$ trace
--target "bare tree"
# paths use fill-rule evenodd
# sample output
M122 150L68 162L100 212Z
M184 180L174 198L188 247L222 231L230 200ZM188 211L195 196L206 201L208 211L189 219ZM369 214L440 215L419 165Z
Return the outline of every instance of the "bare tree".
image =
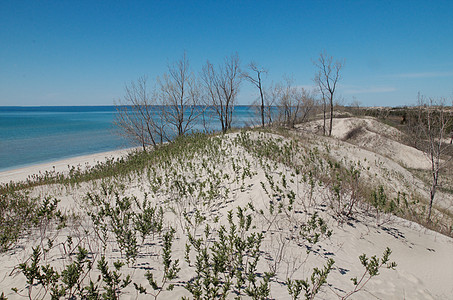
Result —
M221 124L224 133L231 128L232 116L237 95L238 94L241 81L241 74L239 56L235 54L225 59L224 64L216 68L208 61L202 70L201 77L204 84L205 91L207 102L214 110Z
M267 70L266 70L259 66L254 62L251 62L248 66L248 67L253 74L253 75L248 74L250 73L244 72L243 74L244 78L248 81L250 82L258 88L260 94L261 106L260 110L261 118L261 124L263 128L265 125L265 107L264 92L262 84L262 75L267 74Z
M293 98L294 89L292 85L292 79L285 78L286 84L280 86L280 95L278 103L279 111L279 118L280 122L288 126L292 127L290 123L292 113L293 114L297 114L298 107L294 106L293 100L294 96Z
M321 94L323 102L323 130L324 136L326 133L326 119L327 101L329 101L330 110L330 114L329 135L330 137L332 130L333 113L334 105L334 98L337 84L340 79L340 72L344 64L344 61L338 61L333 62L333 56L328 56L325 52L321 52L318 59L314 63L318 70L315 76L314 81L317 86L319 91Z
M200 105L199 107L201 96L200 86L195 76L190 70L189 61L184 53L182 58L172 65L168 65L168 73L165 73L158 81L160 88L160 102L162 105L164 119L174 132L178 136L184 135L195 126L197 120L204 110Z
M430 198L427 221L431 220L432 207L439 184L439 176L441 172L452 158L450 150L452 146L451 141L449 141L453 125L453 112L448 110L445 105L445 99L435 100L431 98L429 99L419 95L418 98L418 114L416 120L416 124L411 126L415 133L417 146L424 151L431 164L431 175L432 177L430 191Z
M280 96L280 90L281 88L279 84L271 84L268 88L264 90L264 95L265 93L264 100L264 113L265 117L267 120L268 124L272 124L273 120L273 116L277 113L276 112L275 108Z
M295 92L294 96L295 98L295 102L298 107L297 113L294 117L293 122L294 125L296 122L300 123L308 121L309 118L315 106L315 100L312 94L309 90L299 87Z
M287 126L292 127L298 122L302 122L306 121L308 117L314 106L314 102L313 98L309 92L305 89L301 87L297 87L292 85L292 79L285 79L286 83L285 85L277 85L274 91L277 95L278 99L279 117L280 122Z
M153 92L148 92L147 77L140 77L136 82L132 82L125 87L125 96L119 103L116 108L117 112L114 123L119 127L122 135L131 140L141 145L146 152L146 146L154 146L168 139L165 133L165 123L162 119L161 111L154 106L158 103L158 96Z

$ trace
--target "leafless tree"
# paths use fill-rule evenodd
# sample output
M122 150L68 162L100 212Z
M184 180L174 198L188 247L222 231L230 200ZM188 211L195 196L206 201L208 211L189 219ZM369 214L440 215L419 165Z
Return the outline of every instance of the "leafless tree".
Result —
M127 138L141 145L146 152L146 146L154 146L168 139L165 133L165 123L162 119L161 110L156 108L158 101L158 95L154 92L149 92L147 85L147 77L140 77L136 82L132 82L125 87L125 95L116 107L117 111L114 122L120 130L120 133Z
M263 128L265 125L265 104L264 95L265 95L262 84L262 76L266 74L267 74L267 70L259 66L254 62L251 62L248 66L248 67L253 75L249 74L248 72L244 72L243 75L246 80L250 82L258 88L260 94L261 106L260 110L261 118L261 124Z
M204 85L207 102L214 110L221 124L224 133L231 128L232 116L237 95L239 91L241 80L240 60L238 54L233 55L225 58L224 64L216 68L208 61L202 69L201 77Z
M280 91L280 95L278 103L279 111L279 122L292 127L290 123L292 113L293 114L297 114L298 107L294 106L293 99L294 88L292 85L292 79L285 78L286 84L281 86Z
M265 117L267 120L268 124L272 124L273 122L273 118L276 113L276 112L275 108L280 96L281 85L277 84L271 84L268 88L264 90L264 113Z
M158 81L160 89L160 103L162 104L163 116L167 124L174 132L178 136L184 135L194 127L197 120L204 111L203 107L199 106L201 97L201 92L200 85L194 75L190 70L189 60L187 59L186 52L183 57L175 63L168 66L168 73L165 73Z
M285 79L286 82L285 85L278 85L275 91L278 96L279 119L281 123L285 124L286 126L293 127L298 122L302 122L306 121L308 117L314 106L314 100L310 92L305 89L301 87L297 87L292 85L292 79Z
M324 136L326 133L326 121L327 101L329 101L330 110L330 114L329 135L330 137L332 130L333 113L334 105L334 98L337 84L340 79L340 72L344 64L344 61L338 61L333 62L333 56L328 56L325 52L321 52L318 59L314 63L318 70L315 76L314 81L318 89L321 94L323 103L323 130Z
M436 100L432 98L427 99L419 94L418 99L418 114L417 123L414 127L419 145L425 153L431 164L431 179L430 198L428 210L428 223L431 219L432 208L437 189L439 185L439 176L442 170L446 167L448 162L452 159L451 152L452 143L448 140L452 131L453 123L453 112L448 110L445 105L446 101L445 99Z
M411 124L416 135L416 141L418 147L424 151L431 164L431 175L432 177L430 191L430 198L427 221L431 220L432 207L439 184L439 176L441 172L452 158L451 152L452 143L449 140L453 125L453 112L445 107L446 99L435 100L431 98L427 99L419 94L418 99L418 115L416 119L416 124Z

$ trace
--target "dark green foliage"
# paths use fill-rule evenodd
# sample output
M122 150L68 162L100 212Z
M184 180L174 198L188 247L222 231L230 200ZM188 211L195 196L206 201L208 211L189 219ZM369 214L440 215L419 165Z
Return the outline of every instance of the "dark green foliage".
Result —
M59 277L55 270L48 265L44 266L40 266L41 256L42 252L39 246L33 248L33 253L31 257L31 263L20 263L19 268L26 278L29 285L28 292L29 297L32 293L33 286L37 285L41 285L46 291L50 289L51 286L56 283Z
M39 204L37 199L32 199L27 192L17 191L14 191L0 194L0 253L9 250L16 242L23 232L24 230L28 230L35 222L34 221Z
M94 258L90 257L87 250L80 246L75 254L75 261L65 266L60 273L53 267L48 264L41 264L42 256L42 250L38 247L33 248L33 253L28 262L21 263L18 268L26 278L28 284L27 288L28 292L27 296L31 299L44 298L49 294L52 299L118 299L123 289L127 287L131 282L130 274L124 278L120 271L124 263L119 261L113 263L114 269L110 270L108 263L103 255L97 263L97 268L101 274L95 283L88 279L92 271L94 262ZM12 290L19 294L19 288L13 288Z
M338 217L342 219L351 217L353 215L355 207L362 197L361 192L362 187L360 183L360 164L356 165L352 165L348 168L343 167L339 162L328 160L329 179L326 182L332 194L330 204L331 207Z
M137 201L137 205L140 211L135 213L134 228L140 233L142 238L142 243L148 235L152 234L154 240L154 234L162 232L163 228L163 207L156 208L158 207L153 207L146 198L144 200L141 206Z
M405 194L398 193L397 199L393 200L389 200L382 185L377 188L378 189L371 192L370 202L372 206L376 207L376 216L378 220L380 216L381 212L401 215L402 214L411 212L412 209L406 199ZM406 211L400 209L399 205L405 204ZM401 203L401 197L402 199L404 203Z
M138 252L138 247L136 233L134 229L134 213L132 210L132 204L135 198L127 197L121 197L119 193L113 189L106 189L104 186L100 194L94 194L90 193L86 196L92 207L97 209L89 209L88 214L92 219L99 237L104 244L105 245L107 238L107 233L110 231L114 233L117 242L122 254L126 255L127 262L135 260Z
M371 196L371 204L379 210L383 210L387 207L388 203L387 200L387 196L385 193L384 188L382 185L378 187L377 191L372 191Z
M163 209L151 206L146 197L141 204L135 197L120 196L120 193L111 186L102 185L100 193L89 193L86 198L89 204L88 213L92 220L98 236L103 243L105 248L109 232L113 233L115 237L122 254L125 256L128 263L135 260L139 250L139 245L137 239L139 233L143 242L148 235L152 234L161 233L163 229Z
M163 237L163 256L164 274L164 278L170 280L170 281L175 279L180 269L178 266L179 262L179 260L172 261L172 257L171 256L173 240L174 240L175 230L171 227L170 231L166 232Z
M46 265L41 265L42 252L39 246L34 248L33 249L33 253L30 258L31 262L30 264L26 262L19 265L19 268L27 280L28 286L28 297L33 298L33 291L35 287L41 287L44 291L44 296L49 293L52 299L58 299L62 297L66 297L70 299L77 298L82 298L92 299L87 297L87 293L89 290L85 287L84 280L91 270L92 268L92 263L88 256L87 250L79 246L75 261L65 267L61 273L48 264ZM18 293L18 288L13 288L14 292Z

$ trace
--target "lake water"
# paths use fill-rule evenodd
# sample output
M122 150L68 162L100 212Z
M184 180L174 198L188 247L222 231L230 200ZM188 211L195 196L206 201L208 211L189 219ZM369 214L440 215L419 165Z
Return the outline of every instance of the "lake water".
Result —
M66 158L137 146L120 136L113 122L115 118L116 110L115 106L80 106L66 107L0 107L0 171L16 168L39 163L49 162ZM233 122L233 127L241 127L249 124L255 117L254 108L249 106L237 106L234 111ZM215 119L210 119L211 130L220 130L220 122Z

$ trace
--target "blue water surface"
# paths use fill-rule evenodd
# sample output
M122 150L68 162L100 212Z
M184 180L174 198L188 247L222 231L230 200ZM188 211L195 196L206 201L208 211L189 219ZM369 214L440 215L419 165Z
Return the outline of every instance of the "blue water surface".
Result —
M0 171L16 168L39 163L49 162L72 157L132 147L136 146L130 141L120 136L114 124L116 110L115 106L55 106L51 107L0 107ZM241 127L250 124L255 116L255 111L253 107L245 106L237 106L234 111L233 126ZM211 118L208 122L213 130L220 130L219 121Z

